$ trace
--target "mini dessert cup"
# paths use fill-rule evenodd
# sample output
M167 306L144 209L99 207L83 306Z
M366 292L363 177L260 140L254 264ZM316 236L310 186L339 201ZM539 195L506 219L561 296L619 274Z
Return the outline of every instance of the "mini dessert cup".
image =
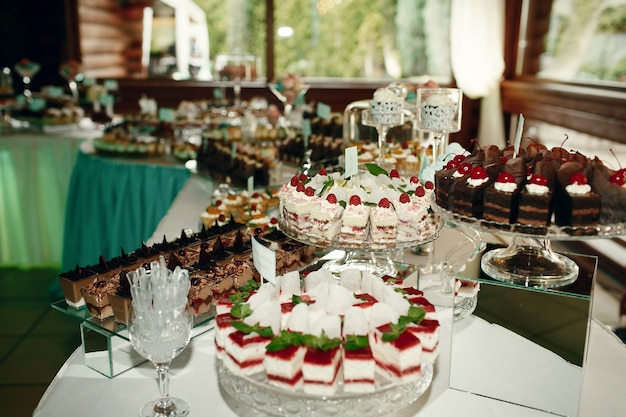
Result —
M116 288L108 281L99 279L85 287L81 288L81 293L85 301L88 310L91 316L100 320L103 320L114 315L110 302L109 294Z
M97 279L98 275L96 272L85 268L79 268L77 265L76 269L65 272L59 275L59 282L67 304L71 307L76 308L80 308L85 306L85 301L82 295L81 290L82 287L86 287L90 283Z

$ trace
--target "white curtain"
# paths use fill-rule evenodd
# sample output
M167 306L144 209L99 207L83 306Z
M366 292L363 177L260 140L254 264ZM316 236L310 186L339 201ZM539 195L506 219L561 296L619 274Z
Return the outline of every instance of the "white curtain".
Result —
M451 58L452 70L458 86L466 96L472 99L481 99L480 117L478 135L478 141L481 146L493 144L503 147L506 142L499 86L504 70L504 30L505 0L452 0L451 17Z

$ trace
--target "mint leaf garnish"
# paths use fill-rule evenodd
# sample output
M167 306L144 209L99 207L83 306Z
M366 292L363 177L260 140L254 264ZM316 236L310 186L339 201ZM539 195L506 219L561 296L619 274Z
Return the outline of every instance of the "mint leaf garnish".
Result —
M375 164L371 163L366 163L365 165L369 172L373 175L377 176L383 174L388 176L389 175L387 171L381 167Z
M271 327L262 327L257 323L253 325L249 325L241 321L233 321L231 324L234 328L246 334L251 334L249 333L255 332L264 337L268 338L273 337L273 333Z
M319 349L323 351L327 351L334 348L339 347L342 343L341 338L329 338L323 331L321 336L307 335L303 335L303 344L310 348Z
M326 190L334 185L334 178L330 177L324 182L324 183L322 188L318 194L318 196L321 196Z
M238 304L231 308L231 315L236 318L241 319L242 319L252 314L252 310L249 304Z
M299 346L303 344L302 335L296 332L282 330L280 335L273 338L271 342L267 345L266 350L269 351L278 351L282 350L291 346Z
M382 333L382 340L386 342L390 342L396 340L406 329L406 325L400 322L402 321L400 319L398 323L390 323L390 331Z
M368 347L369 345L369 341L368 336L364 335L347 335L344 347L347 350L356 350Z

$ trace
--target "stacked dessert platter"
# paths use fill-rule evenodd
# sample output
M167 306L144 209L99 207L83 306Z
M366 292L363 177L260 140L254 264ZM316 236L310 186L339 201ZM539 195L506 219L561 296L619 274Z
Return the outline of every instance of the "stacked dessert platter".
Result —
M511 236L509 247L489 251L481 258L481 268L490 277L500 281L538 288L552 288L565 286L575 281L578 275L578 266L570 258L552 251L551 240L576 240L614 237L625 233L626 211L626 190L623 169L612 170L596 157L592 159L578 152L566 150L562 147L547 148L543 145L533 142L524 149L506 148L502 150L495 146L484 147L445 156L434 173L435 191L432 204L434 211L450 224L473 228L481 232L496 232Z
M327 269L320 268L303 276L297 271L279 276L274 284L264 283L259 286L241 289L227 299L223 298L217 305L215 339L219 382L223 389L232 398L268 415L289 416L345 415L350 416L373 416L398 410L412 403L426 391L432 381L434 364L438 353L440 325L434 308L418 289L405 286L401 280L384 280L368 272L352 269L335 275Z
M437 238L443 225L440 219L431 209L431 198L434 188L433 181L423 182L416 176L406 177L401 175L397 169L385 166L383 149L379 149L379 163L353 164L349 166L351 158L347 148L345 157L346 163L345 172L328 172L323 168L313 175L302 174L293 176L279 191L279 225L281 230L293 239L317 247L344 250L345 256L338 260L326 263L326 267L338 273L342 270L356 268L380 275L394 275L395 267L389 256L377 258L376 254L412 248L431 242ZM388 127L401 124L404 116L402 105L404 99L388 89L378 89L371 100L365 123L379 127L379 148L384 146L384 133Z

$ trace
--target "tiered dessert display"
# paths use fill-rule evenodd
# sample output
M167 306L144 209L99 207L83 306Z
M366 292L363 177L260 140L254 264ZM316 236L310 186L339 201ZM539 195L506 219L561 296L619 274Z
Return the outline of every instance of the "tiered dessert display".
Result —
M326 264L329 268L339 271L344 268L360 268L380 275L393 275L395 271L392 263L374 256L378 252L401 250L429 242L437 237L443 224L430 208L430 200L434 185L430 182L422 184L416 175L409 178L402 177L396 168L388 171L375 164L365 164L365 169L347 178L339 172L330 173L323 169L314 175L301 174L293 177L290 182L283 185L280 191L279 223L281 230L294 239L307 244L320 247L346 250L346 257L338 262Z
M282 275L275 284L267 284L234 292L217 305L216 329L217 367L220 385L234 398L260 411L279 416L339 414L350 416L372 416L397 410L415 401L429 386L433 376L433 366L438 352L439 326L433 307L418 290L403 285L401 280L384 281L370 273L347 269L337 276L322 267L301 277L298 272Z
M523 149L508 147L501 150L494 146L473 149L471 153L445 156L440 162L446 165L434 173L435 188L433 209L448 222L471 227L483 231L504 233L512 235L512 243L506 248L489 251L482 257L481 266L484 272L494 279L534 287L548 288L564 286L576 280L579 267L569 257L552 252L551 240L587 239L624 234L626 197L624 170L611 170L598 158L591 159L580 153L559 147L549 148L534 142Z

